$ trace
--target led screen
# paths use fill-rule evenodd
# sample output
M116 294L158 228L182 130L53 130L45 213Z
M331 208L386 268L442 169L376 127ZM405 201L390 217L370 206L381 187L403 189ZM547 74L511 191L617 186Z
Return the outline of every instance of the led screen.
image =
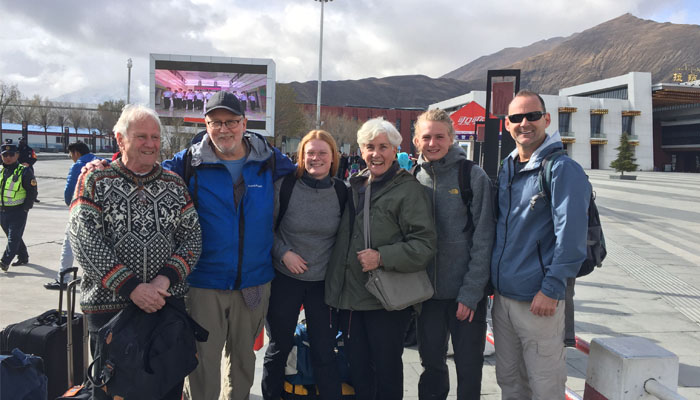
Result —
M265 122L271 120L273 104L269 104L271 97L268 92L269 72L267 63L230 63L163 60L152 54L154 65L151 103L165 124L173 124L173 119L181 119L186 122L203 123L207 101L215 93L222 90L232 92L238 96L248 121L247 129L270 135L270 126Z

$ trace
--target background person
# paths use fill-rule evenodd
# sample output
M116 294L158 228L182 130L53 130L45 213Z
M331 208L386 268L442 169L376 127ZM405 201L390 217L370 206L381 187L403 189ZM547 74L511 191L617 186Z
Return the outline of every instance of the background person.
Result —
M267 400L278 400L283 389L287 359L294 344L294 334L302 304L304 309L314 376L321 400L341 399L341 383L335 357L336 334L335 313L324 301L325 289L325 277L344 206L340 204L335 185L339 157L335 141L327 131L313 130L303 137L298 148L299 164L293 176L277 181L275 185L275 208L274 221L279 218L282 182L290 178L294 181L287 208L276 229L273 250L273 264L276 270L271 286L271 294L267 317L267 324L270 340L265 356L262 384L263 397ZM347 190L344 183L338 181L342 187L347 199Z
M163 169L157 162L161 142L161 126L157 114L151 109L136 105L126 105L114 128L121 156L106 169L84 173L80 176L71 206L70 223L71 246L83 270L81 289L81 306L88 324L92 348L94 353L98 330L120 311L132 303L147 313L156 312L165 305L165 298L170 297L184 309L184 296L187 291L185 279L201 253L201 233L197 215L186 187L179 176ZM183 381L166 395L166 399L181 399Z
M404 335L412 313L411 307L398 311L387 311L365 287L369 271L379 268L401 272L413 272L423 270L433 256L436 237L428 200L422 187L408 171L399 168L396 158L397 148L402 138L392 123L376 117L362 125L357 135L357 141L368 168L350 178L351 194L341 224L326 278L326 303L332 307L340 309L339 325L344 337L351 378L358 400L372 399L393 400L403 398L403 368L402 359ZM365 191L370 189L371 235L371 248L365 249L363 220Z
M27 248L22 239L27 220L28 212L32 207L37 194L37 183L31 168L19 163L19 155L17 146L13 144L11 139L7 139L6 143L2 147L2 166L0 170L0 225L7 237L7 243L0 262L0 269L7 272L13 259L17 256L17 261L11 264L15 266L24 265L30 261Z
M89 146L82 142L75 142L68 145L69 154L74 163L69 170L64 191L64 199L66 206L70 206L78 179L81 173L82 168L88 163L98 158L90 152ZM64 241L63 239L59 271L55 280L44 284L45 288L51 290L65 289L70 278L64 276L65 281L61 281L61 273L67 270L73 266L74 258L70 242L70 225L67 223Z

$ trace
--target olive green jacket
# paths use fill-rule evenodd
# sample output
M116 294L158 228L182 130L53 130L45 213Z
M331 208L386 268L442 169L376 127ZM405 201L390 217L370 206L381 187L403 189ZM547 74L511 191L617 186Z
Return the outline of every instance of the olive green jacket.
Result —
M425 269L427 264L432 260L436 246L436 233L427 195L421 184L406 170L400 169L392 178L375 191L373 185L371 196L370 219L372 248L380 252L383 266L386 270L405 272L413 272ZM364 249L363 210L358 209L358 188L365 184L369 175L366 170L351 178L351 194L342 217L334 249L326 276L325 285L325 297L327 305L340 309L364 311L382 309L381 303L364 288L369 275L363 271L356 253Z

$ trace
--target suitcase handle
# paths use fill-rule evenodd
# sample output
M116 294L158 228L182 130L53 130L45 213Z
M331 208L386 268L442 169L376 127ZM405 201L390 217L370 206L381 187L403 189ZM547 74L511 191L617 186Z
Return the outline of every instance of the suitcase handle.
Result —
M64 271L60 271L59 274L60 278L59 301L58 311L59 319L59 324L62 313L63 291L63 286L64 278L66 274L73 273L73 277L74 281L77 277L77 273L78 269L77 267L71 267L73 268L69 268Z
M75 383L74 370L73 347L73 323L75 304L76 290L76 286L80 283L81 279L75 279L68 283L66 290L67 300L67 320L66 324L67 332L67 360L68 388L72 387ZM84 330L87 325L87 321L83 321L83 326ZM87 355L84 351L83 358L85 361ZM74 274L77 270L77 268L71 268L75 270ZM83 365L88 365L84 361Z

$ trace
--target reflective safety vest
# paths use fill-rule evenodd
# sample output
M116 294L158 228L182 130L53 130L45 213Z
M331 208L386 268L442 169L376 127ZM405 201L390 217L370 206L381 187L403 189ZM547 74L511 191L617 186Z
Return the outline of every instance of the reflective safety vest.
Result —
M22 184L22 173L25 167L23 165L19 164L15 169L12 175L8 177L4 176L5 165L0 168L0 176L2 176L1 189L2 187L2 206L15 206L23 204L26 198L27 193Z

